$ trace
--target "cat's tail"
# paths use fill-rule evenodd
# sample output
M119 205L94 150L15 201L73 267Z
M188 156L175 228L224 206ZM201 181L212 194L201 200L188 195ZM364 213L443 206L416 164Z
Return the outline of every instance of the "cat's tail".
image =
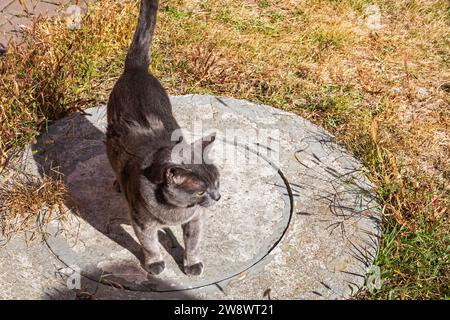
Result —
M141 0L138 22L133 38L132 42L128 51L125 62L125 70L136 69L143 69L148 70L150 61L149 50L155 27L159 0Z

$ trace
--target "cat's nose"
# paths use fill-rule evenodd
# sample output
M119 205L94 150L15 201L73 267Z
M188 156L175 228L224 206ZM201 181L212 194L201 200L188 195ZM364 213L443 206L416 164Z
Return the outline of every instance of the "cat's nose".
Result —
M216 201L220 200L221 196L219 192L215 192L211 194L211 197Z

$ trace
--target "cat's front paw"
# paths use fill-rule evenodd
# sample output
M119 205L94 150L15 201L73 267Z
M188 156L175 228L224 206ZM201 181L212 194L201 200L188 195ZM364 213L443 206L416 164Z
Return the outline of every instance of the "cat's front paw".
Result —
M146 264L145 268L147 271L148 272L153 275L157 275L161 273L165 268L165 262L163 261L157 261L159 262L149 263L151 264Z
M199 262L190 266L186 266L184 267L186 275L193 275L198 276L196 275L201 275L203 271L203 267L204 267L202 262Z

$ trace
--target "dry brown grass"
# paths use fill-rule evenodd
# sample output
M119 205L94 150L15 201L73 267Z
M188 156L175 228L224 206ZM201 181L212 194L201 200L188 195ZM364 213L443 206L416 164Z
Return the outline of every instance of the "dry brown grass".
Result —
M45 236L45 226L50 222L56 220L64 221L67 210L64 203L66 195L66 189L61 176L52 178L46 176L41 180L33 176L14 173L13 175L5 175L0 186L0 244L5 244L14 235L18 233L24 233L27 240L41 239L41 236Z
M371 180L376 184L385 216L384 237L376 263L382 267L385 287L369 297L414 298L430 298L449 297L450 274L448 262L450 189L449 179L450 157L450 93L449 6L446 0L421 0L377 1L382 13L382 29L376 32L367 29L365 10L372 2L364 0L279 0L239 1L235 0L191 1L162 1L153 49L151 71L158 76L171 94L210 93L232 96L265 103L294 112L328 129L364 162ZM110 89L119 75L136 20L137 1L98 0L98 5L90 8L80 30L68 31L63 21L52 19L41 19L23 34L24 43L20 46L12 46L6 56L0 59L0 154L3 162L16 150L33 140L38 131L49 122L66 114L106 100Z

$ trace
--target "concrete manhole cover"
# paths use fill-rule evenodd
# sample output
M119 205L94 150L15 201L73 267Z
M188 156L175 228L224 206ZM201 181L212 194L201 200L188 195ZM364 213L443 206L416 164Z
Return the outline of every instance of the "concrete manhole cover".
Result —
M183 243L180 227L173 227L159 233L167 268L159 277L149 276L140 266L140 248L127 218L127 206L121 195L111 188L114 178L105 154L104 137L106 122L106 108L102 107L86 110L90 115L72 115L55 123L33 148L33 164L40 175L50 174L53 168L64 174L71 199L66 205L77 209L78 214L63 224L49 226L50 237L45 241L48 248L64 265L78 269L86 278L136 292L161 292L187 290L206 298L261 298L268 288L273 298L347 298L361 286L374 258L379 232L379 207L371 191L372 186L361 171L361 165L348 153L340 147L328 133L297 116L265 106L256 105L246 101L212 96L189 95L171 98L177 120L186 131L185 135L188 140L194 139L209 130L216 131L218 137L211 155L221 173L221 187L222 199L207 214L202 248L205 270L200 277L186 276L182 270Z

